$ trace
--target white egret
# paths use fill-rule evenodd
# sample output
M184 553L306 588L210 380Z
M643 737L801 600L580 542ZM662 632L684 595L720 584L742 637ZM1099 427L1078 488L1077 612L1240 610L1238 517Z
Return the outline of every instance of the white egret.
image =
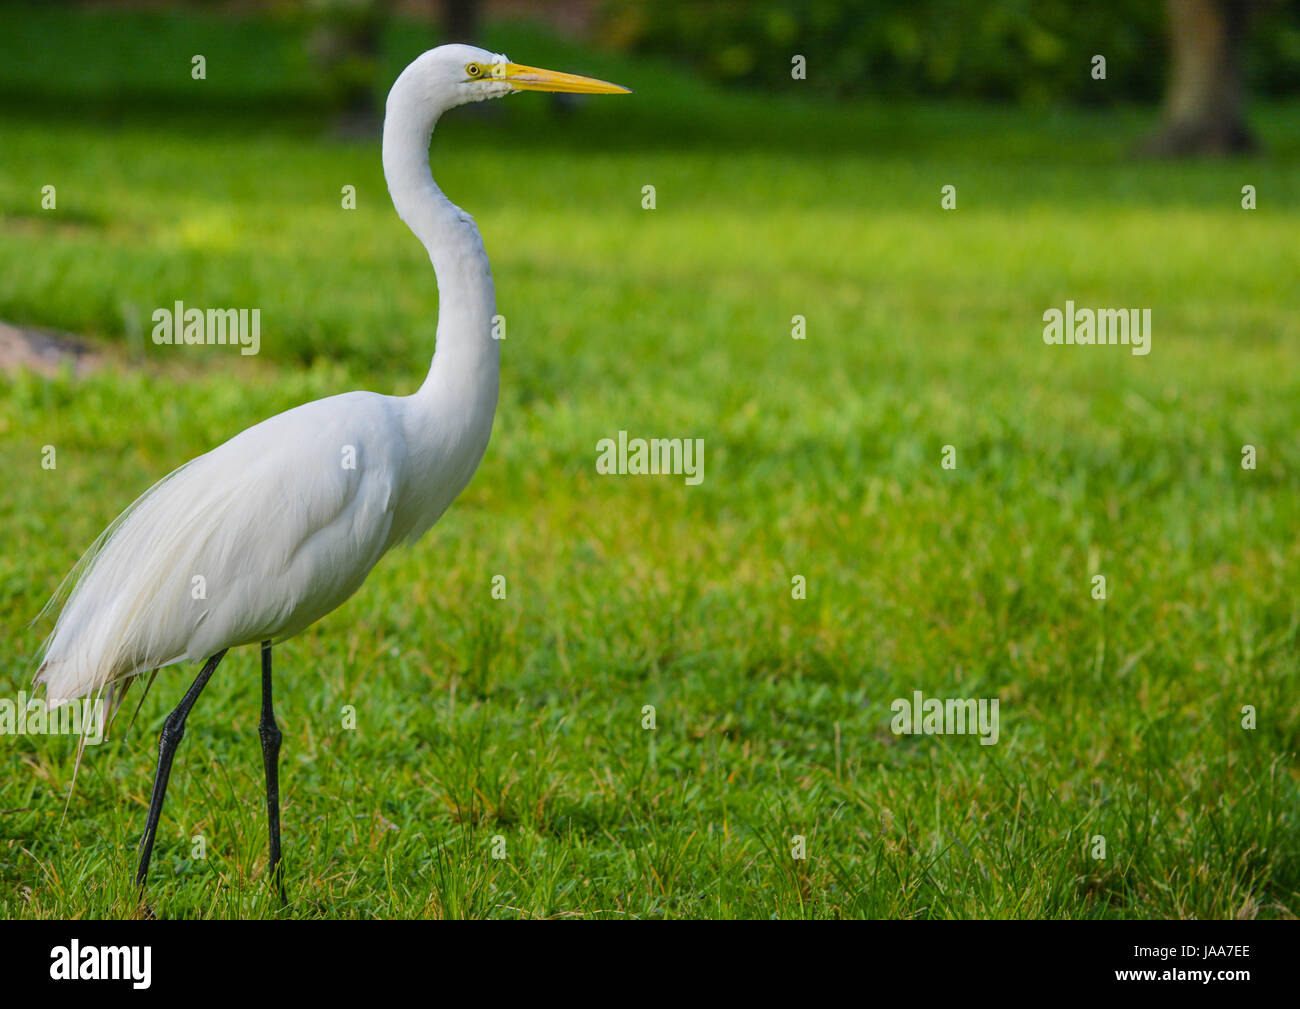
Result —
M129 678L179 662L205 661L196 679L162 727L156 776L140 851L137 884L145 882L172 761L190 709L229 648L261 642L262 664L261 736L267 792L270 874L284 894L280 865L278 756L281 739L272 706L271 648L331 612L354 593L386 550L421 537L469 482L487 447L498 397L499 345L490 332L496 304L489 263L479 231L470 216L447 199L431 177L428 153L433 129L442 112L457 106L522 91L610 94L629 90L603 81L514 64L501 55L467 45L446 45L424 52L401 73L387 97L382 150L384 174L397 213L429 251L440 296L435 350L426 379L416 393L403 397L356 391L308 403L263 421L177 469L140 497L100 536L64 583L72 588L43 651L37 676L53 704L121 687Z

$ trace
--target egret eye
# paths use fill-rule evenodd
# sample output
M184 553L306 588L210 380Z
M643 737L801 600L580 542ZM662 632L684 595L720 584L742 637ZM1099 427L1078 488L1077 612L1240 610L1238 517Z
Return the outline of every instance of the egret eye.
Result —
M482 67L476 63L472 63L466 66L466 73L471 79L475 79L481 76L483 72Z

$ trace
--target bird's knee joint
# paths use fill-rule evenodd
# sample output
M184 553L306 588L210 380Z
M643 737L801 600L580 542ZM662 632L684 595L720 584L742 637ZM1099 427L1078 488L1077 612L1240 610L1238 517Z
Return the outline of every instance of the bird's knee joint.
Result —
M275 722L268 723L264 722L259 725L259 734L264 747L278 749L281 743L282 737L282 733Z
M160 738L160 749L164 749L170 746L178 745L185 733L184 722L175 722L169 717L164 723Z

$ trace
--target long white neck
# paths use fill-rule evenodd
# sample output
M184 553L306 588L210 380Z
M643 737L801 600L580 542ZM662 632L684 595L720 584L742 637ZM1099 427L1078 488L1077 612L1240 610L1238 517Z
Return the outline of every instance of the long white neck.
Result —
M439 308L435 351L428 374L417 396L423 398L447 393L479 399L488 398L495 409L499 377L499 343L491 337L492 319L496 311L494 288L489 263L480 234L471 217L447 199L431 177L428 151L433 128L443 110L400 80L388 97L383 136L383 163L386 181L397 213L426 247L437 277Z

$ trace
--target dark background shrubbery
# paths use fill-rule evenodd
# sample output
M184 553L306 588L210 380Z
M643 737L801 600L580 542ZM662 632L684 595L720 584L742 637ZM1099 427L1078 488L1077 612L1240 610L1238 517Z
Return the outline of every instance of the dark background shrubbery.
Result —
M874 0L870 3L827 0L610 0L602 7L601 31L608 43L627 49L688 61L713 79L737 84L777 86L789 83L791 53L803 54L808 60L808 87L835 94L1103 103L1158 100L1164 83L1169 45L1165 4L1151 0ZM1300 5L1272 1L1258 6L1245 65L1249 89L1262 96L1294 93L1300 85ZM1093 53L1106 56L1108 88L1097 88L1088 73Z

